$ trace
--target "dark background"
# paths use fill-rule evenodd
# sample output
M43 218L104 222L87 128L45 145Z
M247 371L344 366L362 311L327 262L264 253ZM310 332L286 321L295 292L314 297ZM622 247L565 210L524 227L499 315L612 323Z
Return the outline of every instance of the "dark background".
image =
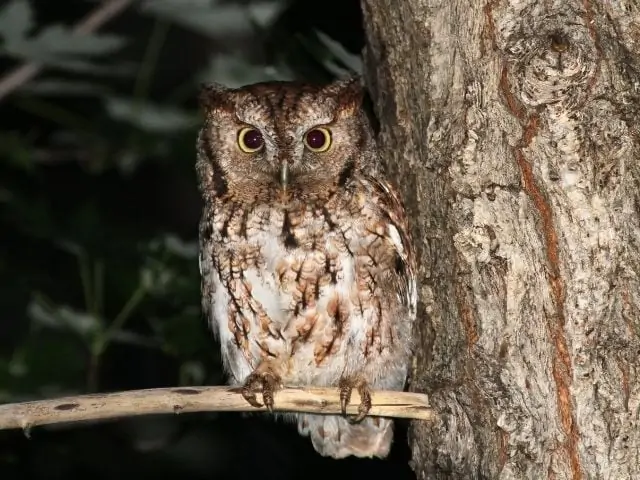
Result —
M0 350L0 403L92 392L184 385L212 385L225 383L217 347L200 312L196 238L200 204L194 173L194 144L199 118L196 100L199 82L208 80L237 85L274 78L324 81L357 69L364 38L358 0L230 1L195 2L187 0L136 2L88 39L72 38L67 30L100 4L89 0L14 0L0 3L0 80L22 62L36 59L47 66L32 82L0 101ZM272 479L319 478L411 478L405 426L400 424L389 460L327 460L314 452L309 440L298 436L295 426L277 422L265 415L191 414L144 417L107 422L33 428L30 432L0 431L0 476L3 480L75 478L249 478ZM199 25L204 10L216 20ZM174 10L158 10L160 4L173 4Z

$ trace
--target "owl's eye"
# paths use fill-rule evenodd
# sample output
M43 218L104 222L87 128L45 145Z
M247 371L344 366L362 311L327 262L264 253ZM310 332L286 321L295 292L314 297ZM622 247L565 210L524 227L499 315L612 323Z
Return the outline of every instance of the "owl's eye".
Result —
M264 140L261 133L255 128L245 127L240 130L238 136L238 145L241 150L246 153L254 153L260 150L264 145Z
M325 128L314 128L306 133L304 139L304 143L307 148L313 152L318 153L324 152L328 150L331 145L331 135L329 130Z

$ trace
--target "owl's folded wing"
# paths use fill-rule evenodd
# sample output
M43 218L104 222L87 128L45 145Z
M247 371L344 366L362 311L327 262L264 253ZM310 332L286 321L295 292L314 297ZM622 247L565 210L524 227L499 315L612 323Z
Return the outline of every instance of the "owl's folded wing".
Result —
M398 192L390 183L379 178L369 178L370 184L373 189L373 198L377 198L377 213L387 224L388 238L394 244L397 254L394 282L398 290L398 294L411 316L415 316L417 305L417 289L416 282L417 268L415 251L411 235L408 219L404 205Z

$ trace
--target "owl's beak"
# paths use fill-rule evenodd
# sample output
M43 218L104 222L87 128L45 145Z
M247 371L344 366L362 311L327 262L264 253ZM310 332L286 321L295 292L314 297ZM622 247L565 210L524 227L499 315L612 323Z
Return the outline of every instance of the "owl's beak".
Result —
M280 182L283 189L286 190L289 182L289 166L287 160L283 161L281 165L280 176Z

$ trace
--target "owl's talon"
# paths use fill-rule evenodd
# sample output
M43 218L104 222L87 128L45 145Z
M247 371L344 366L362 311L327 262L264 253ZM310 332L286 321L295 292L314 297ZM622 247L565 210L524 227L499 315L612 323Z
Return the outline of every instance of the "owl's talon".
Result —
M362 384L358 386L358 392L360 396L361 401L358 407L358 414L354 417L349 418L349 423L356 424L360 422L366 417L370 410L372 405L371 393L366 383L362 383Z
M347 379L341 378L339 383L340 395L340 399L341 411L343 416L347 416L347 407L350 402L353 386L351 382Z
M279 380L277 376L268 371L263 373L254 372L248 376L241 390L241 392L245 400L251 405L256 408L260 408L264 406L271 412L273 412L274 400L273 396L279 385ZM261 393L263 398L264 405L257 401L256 393Z
M256 408L260 408L264 405L257 401L257 399L256 394L248 388L246 384L242 388L241 392L243 396L244 399L252 406Z
M367 383L362 380L355 380L344 378L342 378L339 383L341 409L343 416L347 416L346 410L351 398L351 395L353 388L357 388L361 400L358 409L357 415L352 417L348 417L349 422L353 424L361 422L366 417L370 410L372 405L371 393Z

